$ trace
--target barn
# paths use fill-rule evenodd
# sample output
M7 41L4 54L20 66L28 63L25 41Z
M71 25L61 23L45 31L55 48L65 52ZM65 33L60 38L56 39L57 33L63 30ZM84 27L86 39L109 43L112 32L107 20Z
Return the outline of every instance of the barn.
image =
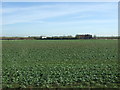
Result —
M76 38L79 39L92 39L92 35L88 34L84 34L86 35L76 35Z

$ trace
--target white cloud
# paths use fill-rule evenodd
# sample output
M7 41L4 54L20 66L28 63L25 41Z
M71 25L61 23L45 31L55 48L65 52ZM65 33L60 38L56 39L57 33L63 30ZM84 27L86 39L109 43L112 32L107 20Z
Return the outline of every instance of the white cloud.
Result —
M102 24L106 25L104 24L113 24L117 23L117 19L107 20L99 20L93 19L95 20L82 20L78 21L64 22L44 22L44 24L50 24L55 26L56 25L79 25L77 24L82 25L83 24L84 25L95 24L99 25L100 24L104 25Z
M90 5L80 5L76 4L75 6L75 4L71 5L67 4L61 4L47 5L35 6L27 7L23 7L9 8L5 8L4 6L3 11L3 24L10 24L23 23L27 23L37 21L37 22L40 21L40 22L42 21L43 23L43 19L51 18L56 17L67 15L68 15L80 12L82 13L85 12L105 12L105 13L110 11L110 9L111 11L113 7L115 7L117 6L112 5L112 8L111 6L110 8L111 4L109 7L109 4L105 3L107 4ZM88 17L88 15L84 16L81 17Z

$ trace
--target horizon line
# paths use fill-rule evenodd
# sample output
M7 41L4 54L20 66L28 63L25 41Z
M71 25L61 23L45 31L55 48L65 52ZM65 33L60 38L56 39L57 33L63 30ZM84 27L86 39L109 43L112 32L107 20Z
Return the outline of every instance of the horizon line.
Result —
M88 35L86 34L78 34L74 35L54 35L50 36L44 35L34 35L22 36L0 36L1 37L41 37L39 36L48 37L55 37L68 36L72 36L73 37L77 35ZM93 35L91 36L102 37L119 37L120 35ZM92 34L87 34L90 35Z

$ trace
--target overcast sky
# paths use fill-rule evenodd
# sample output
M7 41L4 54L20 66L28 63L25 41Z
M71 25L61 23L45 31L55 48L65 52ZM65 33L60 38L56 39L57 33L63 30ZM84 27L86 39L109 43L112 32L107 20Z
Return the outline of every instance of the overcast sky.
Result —
M84 2L86 3L80 2L74 2L76 3L70 2L71 3L66 2L66 3L59 2L53 3L55 2L44 2L46 3L40 2L4 2L2 5L3 20L2 25L3 23L3 36L41 36L41 35L45 36L68 35L85 34L90 34L100 36L100 35L105 36L110 36L117 35L118 33L118 3L116 2L91 2Z

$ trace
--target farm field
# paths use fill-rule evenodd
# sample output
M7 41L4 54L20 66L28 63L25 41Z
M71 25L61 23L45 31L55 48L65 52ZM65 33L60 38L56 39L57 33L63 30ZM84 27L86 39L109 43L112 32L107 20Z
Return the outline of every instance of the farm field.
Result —
M41 88L118 88L120 85L119 79L120 75L120 73L118 70L118 41L116 40L12 40L4 41L3 39L2 43L3 47L2 48L2 77L3 88L7 87L12 88L22 87L23 88L36 88L34 87Z

